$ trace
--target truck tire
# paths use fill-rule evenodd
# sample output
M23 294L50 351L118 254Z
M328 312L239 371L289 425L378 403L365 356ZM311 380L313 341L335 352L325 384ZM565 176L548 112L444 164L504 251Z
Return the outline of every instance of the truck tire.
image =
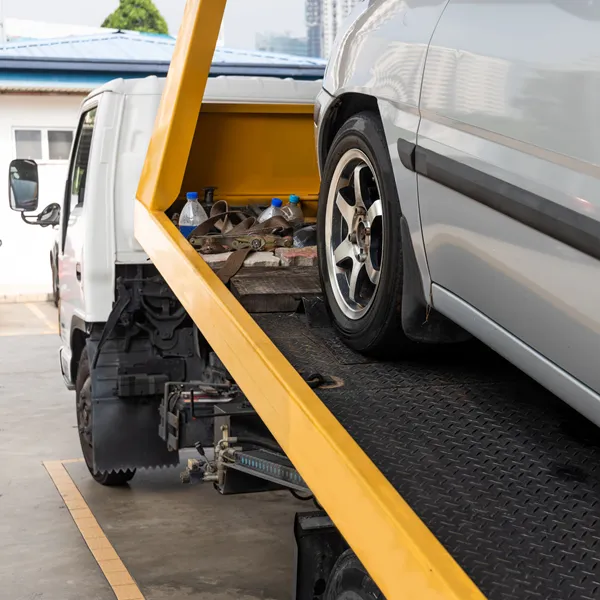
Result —
M59 294L60 296L59 286L58 267L54 259L52 253L50 257L52 280L52 284L53 302L54 306L58 308L59 304Z
M371 112L362 112L348 119L337 133L327 157L323 171L318 208L318 258L322 287L333 324L342 340L351 348L361 353L382 356L398 355L410 357L417 352L418 344L408 339L402 330L401 313L403 285L403 258L401 232L401 209L382 124L378 116Z
M124 486L135 476L136 470L126 470L98 472L93 469L92 420L92 398L90 364L87 348L83 349L79 363L76 381L76 407L79 438L85 462L87 467L95 481L106 486Z
M325 593L324 600L385 600L385 598L352 550L349 549L342 554L336 562L329 578Z

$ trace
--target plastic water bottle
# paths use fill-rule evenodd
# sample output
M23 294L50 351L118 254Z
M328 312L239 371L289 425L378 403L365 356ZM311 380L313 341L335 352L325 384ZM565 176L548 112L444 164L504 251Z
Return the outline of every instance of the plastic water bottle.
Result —
M272 198L271 205L260 214L257 220L258 223L262 223L273 217L278 216L283 216L282 205L282 200L278 198Z
M289 202L286 206L282 208L282 212L285 219L293 225L299 225L304 223L304 217L302 209L300 205L300 199L297 195L293 194L289 196Z
M186 194L187 202L180 214L179 223L179 227L180 231L185 238L188 238L193 231L195 229L202 223L207 220L208 217L204 209L198 201L198 192L190 192Z

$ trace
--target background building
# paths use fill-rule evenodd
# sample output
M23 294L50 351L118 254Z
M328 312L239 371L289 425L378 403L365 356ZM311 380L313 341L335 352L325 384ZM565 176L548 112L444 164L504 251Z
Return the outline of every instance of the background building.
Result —
M114 78L166 74L175 42L170 36L153 36L136 33L115 33L110 29L98 34L69 36L49 39L22 39L0 47L0 174L7 182L9 162L18 157L35 159L39 166L40 194L39 211L52 202L62 204L70 154L81 102L90 91ZM57 233L51 228L42 228L25 224L16 213L9 209L6 182L0 189L0 297L41 299L51 291L50 251Z
M257 34L256 41L256 47L257 51L261 51L275 53L280 53L301 56L311 56L308 52L307 38L290 37L292 36L270 33L264 34Z
M307 56L318 57L323 56L323 0L306 0L305 10L305 14L307 33Z
M33 158L39 163L40 189L39 211L52 202L62 203L71 145L81 102L91 90L115 78L145 77L151 75L166 76L175 45L175 39L167 36L128 32L119 33L106 29L97 34L69 36L51 39L23 39L0 46L0 177L4 178L0 191L0 298L33 298L51 293L50 251L56 234L51 228L43 229L23 223L18 214L9 209L7 180L9 162L16 158ZM301 79L320 79L326 64L322 60L217 47L210 75L236 75L294 77Z
M337 34L342 27L345 18L350 12L361 0L322 0L323 8L322 6L323 14L322 18L323 26L323 38L322 55L327 58L330 53Z

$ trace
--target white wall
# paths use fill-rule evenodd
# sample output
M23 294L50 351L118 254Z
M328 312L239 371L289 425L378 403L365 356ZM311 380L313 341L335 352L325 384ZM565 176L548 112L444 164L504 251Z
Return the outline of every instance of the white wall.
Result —
M14 157L14 128L76 128L79 110L83 97L78 95L30 94L0 94L0 241L0 296L33 295L52 292L49 253L56 233L53 229L27 225L21 221L19 213L10 211L8 201L8 165ZM53 202L62 203L68 164L64 163L40 163L39 169L40 181L40 202L38 211Z

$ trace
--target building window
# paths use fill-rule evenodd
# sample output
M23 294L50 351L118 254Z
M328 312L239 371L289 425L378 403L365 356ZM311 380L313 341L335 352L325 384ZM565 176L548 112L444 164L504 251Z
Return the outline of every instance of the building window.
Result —
M69 159L71 148L73 141L73 131L57 130L47 130L48 137L49 159L52 160L57 160L66 161Z
M15 130L16 158L23 159L28 159L41 160L43 156L42 151L42 132L39 130Z
M14 129L15 151L15 157L19 159L31 159L43 162L54 161L63 162L68 161L73 141L73 131L64 129Z

